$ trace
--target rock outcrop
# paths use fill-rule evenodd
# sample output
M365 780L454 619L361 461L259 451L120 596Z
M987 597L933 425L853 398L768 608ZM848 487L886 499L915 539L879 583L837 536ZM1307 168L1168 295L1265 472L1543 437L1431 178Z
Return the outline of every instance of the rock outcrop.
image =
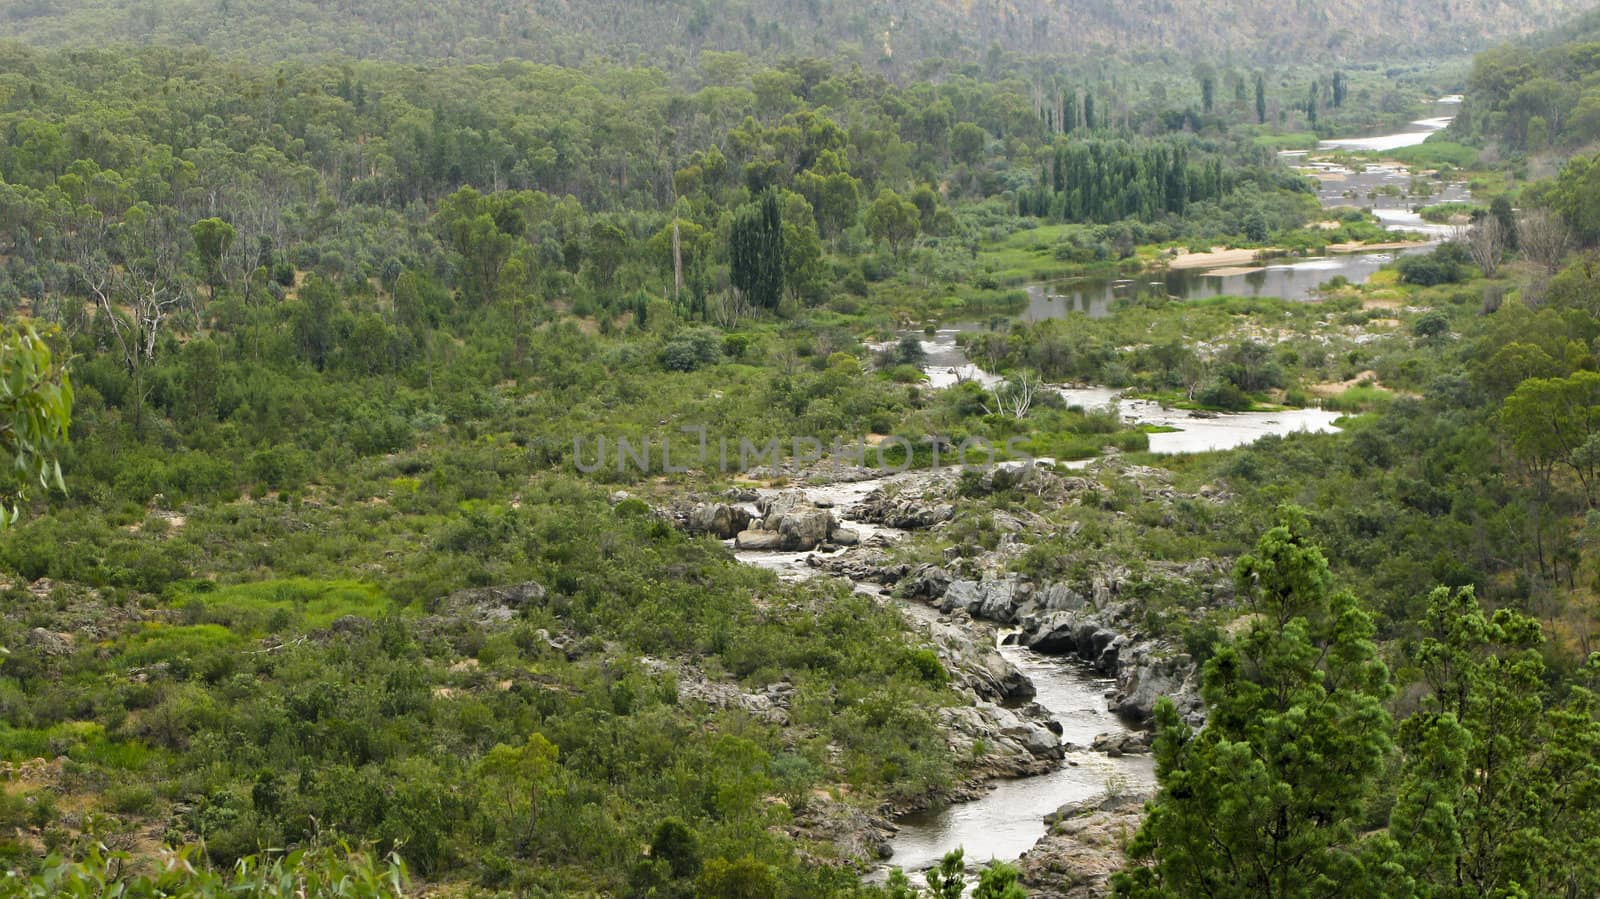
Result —
M691 533L712 535L719 539L733 539L738 534L749 527L752 517L748 511L740 506L723 503L698 503L687 514L684 521L684 529Z
M1169 696L1192 723L1203 723L1204 715L1198 692L1198 669L1191 657L1176 642L1144 633L1143 603L1123 593L1132 576L1124 569L1110 567L1082 581L1041 583L1021 575L990 571L971 576L956 573L965 563L949 567L890 562L880 554L858 553L846 558L811 558L810 564L857 581L893 586L898 596L925 602L947 615L966 615L1019 629L1006 639L1047 654L1078 656L1117 683L1110 707L1136 721L1148 721L1158 698ZM1211 604L1224 604L1232 601L1232 588L1220 564L1203 561L1181 565L1158 566L1145 576L1166 578L1175 583L1199 584Z
M781 681L769 684L759 690L747 691L729 680L713 679L691 663L645 657L640 661L646 669L657 674L671 674L677 680L677 694L680 702L702 702L713 709L739 709L762 721L779 726L789 725L789 709L794 690L790 683Z
M837 529L843 539L859 542L859 536L853 531L838 528L833 513L812 503L802 491L795 490L760 499L757 504L762 517L757 521L749 521L750 526L734 534L736 548L746 550L805 552L829 542Z
M877 490L849 510L849 518L903 530L918 530L931 528L954 518L955 508L951 503L907 493L889 494Z
M1020 879L1031 896L1047 899L1097 899L1110 895L1109 876L1126 865L1125 849L1143 819L1143 804L1148 797L1144 794L1122 794L1066 804L1045 819L1050 828L1036 844L1019 859Z

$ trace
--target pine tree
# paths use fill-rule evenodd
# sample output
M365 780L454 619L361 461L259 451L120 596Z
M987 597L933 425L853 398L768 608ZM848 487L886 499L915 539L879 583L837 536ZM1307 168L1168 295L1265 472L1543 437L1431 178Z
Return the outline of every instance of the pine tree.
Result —
M1332 591L1332 578L1322 552L1307 541L1305 513L1289 506L1280 513L1282 523L1262 536L1255 555L1240 559L1236 573L1240 595L1247 598L1254 616L1247 632L1205 665L1202 692L1211 719L1201 732L1192 731L1167 699L1158 704L1155 754L1160 790L1128 852L1135 864L1113 879L1119 895L1145 897L1289 897L1370 894L1374 875L1356 831L1372 787L1391 749L1389 716L1382 703L1392 691L1388 670L1377 656L1372 620L1350 593Z
M1267 111L1264 75L1257 73L1255 77L1255 106L1259 124L1265 124Z
M1564 705L1545 709L1541 626L1537 620L1507 608L1486 614L1470 587L1454 591L1441 587L1430 596L1424 638L1415 656L1429 690L1419 711L1404 722L1399 733L1406 758L1403 778L1389 824L1404 867L1415 883L1414 894L1426 899L1508 895L1593 896L1600 892L1600 860L1595 851L1600 825L1600 728L1594 694L1577 687Z

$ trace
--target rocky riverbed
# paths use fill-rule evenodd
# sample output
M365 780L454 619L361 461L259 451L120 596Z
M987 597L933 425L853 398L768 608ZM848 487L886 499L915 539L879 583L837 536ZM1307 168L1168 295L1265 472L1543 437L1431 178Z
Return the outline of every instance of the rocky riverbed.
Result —
M1041 517L997 512L1003 530L1015 537L993 551L952 553L942 564L897 562L893 549L908 533L952 528L962 507L957 473L912 473L882 477L866 469L783 473L798 489L744 489L684 501L660 512L684 529L726 540L742 561L774 569L785 579L835 575L899 608L937 654L967 703L939 711L953 755L967 761L963 780L948 793L867 814L829 800L811 804L792 826L854 858L878 857L915 872L932 865L946 850L966 846L970 863L1023 856L1036 872L1066 868L1085 889L1104 889L1104 874L1122 863L1092 826L1078 844L1057 846L1066 837L1048 830L1044 818L1062 803L1150 790L1149 735L1138 728L1160 695L1172 695L1191 720L1202 721L1194 664L1180 648L1143 632L1136 601L1122 592L1127 573L1112 565L1083 581L1040 582L1008 572L1007 560L1050 523ZM980 492L1021 488L1065 502L1096 490L1091 477L1064 474L1032 464L994 466L977 479ZM1165 576L1213 585L1221 602L1231 595L1220 565L1174 566ZM1168 492L1163 472L1112 462L1120 475L1139 480L1145 489ZM724 700L779 716L782 697L729 695ZM1122 820L1137 820L1138 801L1116 811ZM1208 502L1226 499L1221 491L1209 491Z

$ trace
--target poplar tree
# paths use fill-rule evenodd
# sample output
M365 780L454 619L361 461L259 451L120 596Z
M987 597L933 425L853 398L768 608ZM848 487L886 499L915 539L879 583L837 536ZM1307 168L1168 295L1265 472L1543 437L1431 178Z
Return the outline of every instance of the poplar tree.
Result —
M731 280L736 288L745 294L751 304L757 308L775 309L781 300L784 283L784 245L782 219L775 192L769 190L764 192L758 201L742 208L735 217L730 235Z

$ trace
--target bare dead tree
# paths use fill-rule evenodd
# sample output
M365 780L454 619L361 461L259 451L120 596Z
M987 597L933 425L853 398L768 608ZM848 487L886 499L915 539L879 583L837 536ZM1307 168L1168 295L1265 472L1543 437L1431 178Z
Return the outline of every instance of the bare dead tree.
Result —
M710 298L709 309L713 321L719 326L725 329L732 329L750 312L750 305L743 291L731 287L726 290L717 292Z
M1495 276L1506 248L1508 236L1504 225L1499 218L1490 213L1479 217L1469 230L1466 236L1465 244L1475 263L1479 266L1485 277L1491 278Z
M1540 209L1533 209L1524 213L1518 223L1519 244L1528 259L1544 268L1547 273L1554 274L1560 267L1571 241L1570 230L1559 214Z
M1205 359L1197 353L1190 353L1183 358L1179 365L1179 374L1184 386L1186 399L1193 402L1200 387L1204 384L1210 373L1210 366Z
M148 389L143 375L156 357L160 337L178 313L190 310L198 324L199 312L183 279L183 248L173 228L147 220L127 221L113 225L97 214L70 221L67 240L73 262L74 275L102 316L111 344L131 377L135 428L142 426L142 412Z
M993 406L987 398L983 403L984 412L992 415L997 414L1021 420L1027 417L1035 397L1044 383L1036 373L1025 371L992 389Z

